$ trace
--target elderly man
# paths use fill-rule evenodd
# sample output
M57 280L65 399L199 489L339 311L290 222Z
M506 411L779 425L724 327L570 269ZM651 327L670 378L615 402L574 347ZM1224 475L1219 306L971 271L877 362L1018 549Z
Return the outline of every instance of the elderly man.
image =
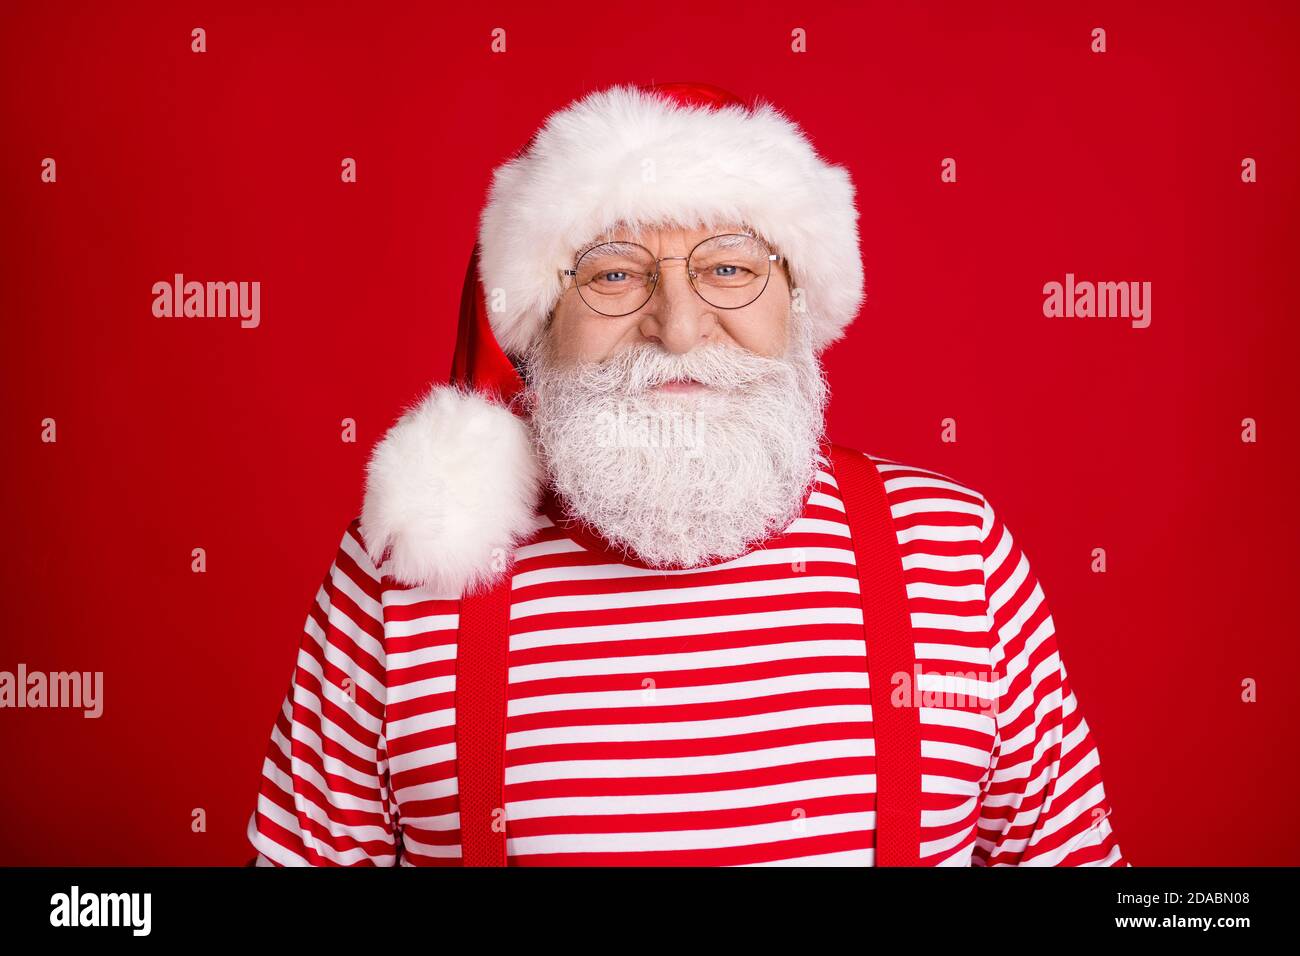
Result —
M453 385L436 388L395 425L373 452L362 516L349 527L307 621L291 686L274 729L249 835L262 865L1121 865L1093 740L1067 680L1044 595L1012 535L984 496L943 475L832 445L822 434L827 391L818 356L853 320L863 296L853 184L845 170L821 160L801 130L768 104L748 105L713 87L674 84L596 91L550 117L523 152L496 170L463 300Z

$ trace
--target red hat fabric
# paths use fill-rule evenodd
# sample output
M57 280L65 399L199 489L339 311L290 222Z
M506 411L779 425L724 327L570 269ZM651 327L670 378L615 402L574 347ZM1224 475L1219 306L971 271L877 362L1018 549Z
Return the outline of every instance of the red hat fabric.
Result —
M479 275L479 258L477 242L471 254L462 291L455 349L450 378L451 383L496 397L502 404L510 405L523 388L522 380L513 364L499 347L488 319L485 295Z

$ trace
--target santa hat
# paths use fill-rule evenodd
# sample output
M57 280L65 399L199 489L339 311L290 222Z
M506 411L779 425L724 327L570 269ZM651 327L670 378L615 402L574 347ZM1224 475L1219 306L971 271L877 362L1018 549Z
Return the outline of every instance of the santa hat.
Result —
M392 579L453 598L492 581L507 568L515 547L535 531L542 475L526 422L511 410L523 387L514 362L538 336L563 289L562 275L579 247L616 226L744 224L785 256L818 352L839 338L862 306L863 285L853 184L847 171L820 158L802 131L772 105L760 100L750 105L724 90L704 84L671 83L642 86L620 85L589 94L550 116L518 154L495 170L463 290L451 385L436 387L392 427L371 456L360 528L369 553Z

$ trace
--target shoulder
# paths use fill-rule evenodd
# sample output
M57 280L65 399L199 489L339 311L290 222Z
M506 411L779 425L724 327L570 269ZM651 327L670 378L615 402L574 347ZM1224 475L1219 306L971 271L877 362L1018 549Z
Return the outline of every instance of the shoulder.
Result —
M861 450L838 446L845 452L864 456L875 468L881 477L893 516L900 525L909 526L933 525L936 521L978 529L980 540L988 534L993 520L992 509L984 495L969 484L945 472Z
M872 454L864 453L882 476L904 561L914 568L952 567L956 564L979 570L991 608L997 612L1016 592L1031 592L1039 586L1020 543L996 508L982 492L948 473Z

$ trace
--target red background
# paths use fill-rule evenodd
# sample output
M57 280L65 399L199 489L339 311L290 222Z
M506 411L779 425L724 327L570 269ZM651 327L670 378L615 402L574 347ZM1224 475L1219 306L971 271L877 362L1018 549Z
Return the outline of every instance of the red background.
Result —
M252 856L243 836L272 722L287 684L305 614L361 496L365 455L396 414L449 367L459 289L491 171L553 111L585 91L623 80L696 80L770 98L805 127L824 156L849 167L858 186L869 300L849 339L827 352L836 440L951 475L988 495L1030 556L1054 612L1064 660L1099 746L1119 844L1135 864L1300 863L1297 821L1296 627L1288 611L1296 567L1295 264L1298 256L1296 4L928 4L581 5L387 9L365 4L167 4L31 4L7 6L0 32L0 220L3 230L0 433L7 534L0 561L4 614L0 669L104 671L105 716L91 721L70 710L1 710L0 864L231 864ZM261 281L262 325L153 317L151 285L178 272L191 279ZM1152 323L1043 317L1042 285L1069 272L1082 279L1152 281ZM1090 30L1107 29L1108 53L1090 53ZM958 183L940 183L942 158L957 159ZM344 156L357 158L358 183L339 181ZM1259 421L1259 443L1241 442L1242 418ZM207 29L208 53L189 51L194 26ZM192 548L207 549L208 573L190 572ZM1108 551L1108 573L1090 572L1092 548ZM507 30L507 53L489 52L492 28ZM44 157L57 159L57 184L39 181ZM43 418L57 419L58 443L40 442ZM342 418L358 421L358 443L340 441ZM807 29L807 54L790 52L793 28ZM1258 183L1240 181L1245 156L1258 160ZM957 443L939 441L943 418L957 419ZM1241 702L1242 679L1258 681L1258 703ZM206 810L207 832L190 831L194 808Z

